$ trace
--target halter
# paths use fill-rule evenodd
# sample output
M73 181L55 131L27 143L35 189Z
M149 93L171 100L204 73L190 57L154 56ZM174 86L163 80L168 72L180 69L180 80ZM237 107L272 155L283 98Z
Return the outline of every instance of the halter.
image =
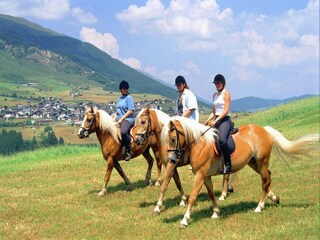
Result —
M92 133L97 131L95 130L91 130L92 125L93 125L96 120L96 114L92 113L93 117L92 119L88 121L87 119L88 124L89 122L89 127L87 128L85 128L81 126L80 129L84 130L83 131L84 136L87 137Z

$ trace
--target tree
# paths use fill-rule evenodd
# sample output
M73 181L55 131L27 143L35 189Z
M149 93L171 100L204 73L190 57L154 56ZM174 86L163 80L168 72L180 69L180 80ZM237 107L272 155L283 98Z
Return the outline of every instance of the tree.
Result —
M61 136L59 139L59 145L64 145L64 140Z

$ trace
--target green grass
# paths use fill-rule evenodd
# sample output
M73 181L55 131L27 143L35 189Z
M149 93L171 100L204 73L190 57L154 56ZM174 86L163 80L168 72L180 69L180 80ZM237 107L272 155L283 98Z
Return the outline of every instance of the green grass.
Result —
M110 179L107 197L98 197L97 194L101 188L106 164L102 157L99 147L73 146L65 146L20 154L0 158L0 239L320 239L319 216L319 155L315 154L312 159L288 160L290 167L272 157L270 169L272 173L272 189L280 198L280 205L267 201L265 210L259 214L253 211L257 205L261 194L261 184L260 177L247 167L239 173L239 180L235 186L235 192L229 196L225 202L219 202L221 209L221 219L211 220L212 209L204 186L192 211L188 229L183 230L177 229L186 209L178 206L179 201L178 192L172 181L169 186L164 203L165 210L156 218L151 214L159 196L159 187L145 187L144 179L147 166L146 161L141 157L120 164L133 184L133 191L129 193L125 191L126 187L118 173L114 171ZM306 100L292 105L283 106L265 112L261 112L237 119L236 126L247 122L274 126L290 139L309 133L319 133L319 129L312 126L319 126L319 114L318 101ZM193 175L187 167L182 167L179 171L184 189L188 195L192 187ZM307 117L301 118L295 109L306 103L316 110L311 114L304 113ZM274 120L273 116L279 116L282 109L293 113L288 119ZM221 192L221 177L214 177L213 180L216 196ZM156 167L152 173L153 181L156 177Z

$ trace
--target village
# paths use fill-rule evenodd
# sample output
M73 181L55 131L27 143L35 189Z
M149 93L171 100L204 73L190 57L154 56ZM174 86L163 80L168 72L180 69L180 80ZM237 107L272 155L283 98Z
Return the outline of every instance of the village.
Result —
M7 121L17 119L26 119L31 120L31 125L41 125L56 121L62 121L70 125L80 125L83 118L87 107L92 106L96 108L105 110L108 114L112 115L115 111L116 102L112 101L105 104L97 103L88 103L84 102L72 103L66 103L61 99L57 99L49 97L42 100L36 105L27 104L27 105L18 104L14 107L2 106L0 109L0 120ZM136 114L144 107L149 104L153 108L162 110L162 105L166 104L174 106L174 100L166 99L156 99L149 101L145 100L143 101L135 102L135 108ZM169 114L173 114L174 110L173 106L165 110Z

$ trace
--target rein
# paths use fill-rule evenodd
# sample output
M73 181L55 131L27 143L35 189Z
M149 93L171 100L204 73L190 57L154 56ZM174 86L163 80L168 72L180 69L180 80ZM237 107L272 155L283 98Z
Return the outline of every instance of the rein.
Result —
M184 136L185 136L184 133L183 133L180 131L174 126L173 128L169 130L170 132L175 131L176 131L177 142L176 145L176 149L168 149L168 152L175 152L175 153L177 156L177 158L180 158L181 153L183 152L192 145L195 141L196 140L194 140L188 144L184 147L180 149L179 133L180 134ZM200 137L202 136L208 131L212 128L211 124L200 136Z

